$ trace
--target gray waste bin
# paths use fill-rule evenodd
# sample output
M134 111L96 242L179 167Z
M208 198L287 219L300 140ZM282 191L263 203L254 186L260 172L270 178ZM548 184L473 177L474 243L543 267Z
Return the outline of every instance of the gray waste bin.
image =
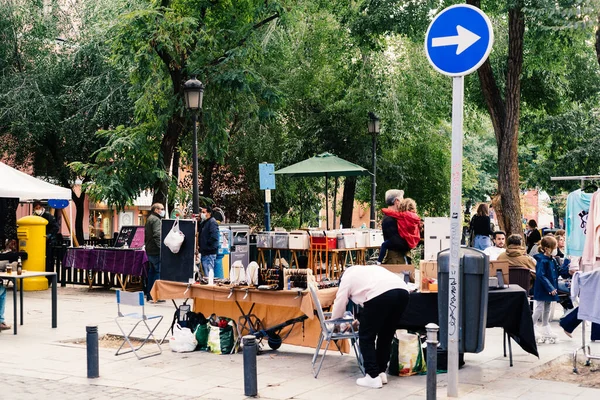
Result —
M460 251L459 267L460 281L459 295L460 301L460 312L458 324L460 328L459 333L459 352L478 353L484 349L484 344L487 315L489 276L489 257L477 249L462 247ZM450 249L439 252L437 260L438 270L438 313L440 329L440 343L443 348L447 350L448 334L448 305L449 289Z

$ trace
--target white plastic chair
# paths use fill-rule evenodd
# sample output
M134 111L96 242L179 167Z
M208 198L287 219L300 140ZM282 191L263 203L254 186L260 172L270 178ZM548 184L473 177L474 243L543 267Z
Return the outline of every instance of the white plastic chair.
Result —
M315 378L317 378L322 366L326 353L332 340L342 355L343 353L337 342L339 340L349 340L357 359L359 369L364 374L363 360L358 343L359 338L358 333L352 325L353 318L346 318L330 319L332 313L328 312L323 312L317 293L316 289L313 285L309 285L309 288L314 306L317 312L321 327L321 332L312 361L312 370ZM342 323L347 323L350 327L350 331L342 332L334 332L334 328ZM318 367L315 372L315 365L322 345L325 340L326 345Z
M144 292L128 292L117 290L116 294L118 310L118 315L115 319L116 323L123 335L123 341L114 355L121 355L133 352L138 359L142 359L161 354L162 350L159 342L154 335L155 330L163 319L163 315L146 315L144 306L145 302ZM135 347L131 341L130 338L133 333L141 322L146 327L148 333L139 346ZM157 345L158 351L147 354L141 356L138 352L147 342L153 342ZM128 306L132 309L140 307L141 311L124 314L121 309L121 305ZM126 333L123 326L126 321L137 321L129 333ZM130 350L120 352L126 342L129 346ZM156 321L152 326L147 321Z

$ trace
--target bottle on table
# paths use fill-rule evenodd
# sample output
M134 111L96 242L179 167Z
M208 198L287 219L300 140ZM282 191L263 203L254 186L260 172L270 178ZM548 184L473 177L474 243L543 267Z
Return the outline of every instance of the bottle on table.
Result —
M17 264L17 275L21 275L22 273L22 262L21 257L18 257Z

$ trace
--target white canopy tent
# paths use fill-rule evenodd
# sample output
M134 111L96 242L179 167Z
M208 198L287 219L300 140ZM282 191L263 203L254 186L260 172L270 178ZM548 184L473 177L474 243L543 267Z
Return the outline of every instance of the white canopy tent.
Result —
M21 201L25 201L37 199L46 199L71 200L71 189L58 186L41 180L13 168L0 161L0 197L9 198L17 198ZM71 224L72 218L72 209L69 205L70 217L69 225ZM71 231L71 240L74 237Z

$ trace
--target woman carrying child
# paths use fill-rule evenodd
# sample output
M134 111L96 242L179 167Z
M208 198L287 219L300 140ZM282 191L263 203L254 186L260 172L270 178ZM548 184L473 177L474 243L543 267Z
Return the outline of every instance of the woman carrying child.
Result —
M534 285L534 299L537 303L532 316L535 330L536 328L536 336L553 341L557 336L550 327L549 322L551 303L559 300L558 295L558 271L559 267L554 257L557 251L557 242L555 238L551 236L546 236L541 239L539 247L541 253L534 255L536 266L536 277ZM542 326L538 329L537 323L541 316L542 322Z
M420 240L420 218L416 213L416 203L412 198L407 198L401 200L397 211L392 208L381 209L386 216L396 219L398 232L401 239L402 246L399 250L405 253L416 247ZM390 245L388 239L382 243L379 254L378 263L382 263L385 258L387 252Z

